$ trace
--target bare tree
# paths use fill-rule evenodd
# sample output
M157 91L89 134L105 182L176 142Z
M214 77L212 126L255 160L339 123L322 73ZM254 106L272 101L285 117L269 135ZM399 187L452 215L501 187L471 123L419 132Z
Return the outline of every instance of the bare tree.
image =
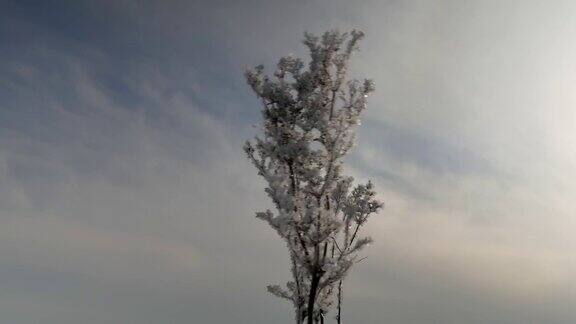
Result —
M257 217L266 221L286 243L290 255L292 278L284 288L277 285L268 286L269 292L294 303L296 323L322 323L336 298L338 307L337 322L341 323L342 282L352 265L361 260L357 253L372 240L367 237L360 237L359 231L369 217L381 208L382 204L376 200L372 183L358 185L352 189L353 179L342 174L342 160L354 144L354 130L359 123L359 118L366 105L368 94L374 90L373 81L347 80L346 75L349 60L363 34L359 31L344 33L329 30L320 37L305 33L304 44L309 48L310 56L307 69L302 60L291 56L281 58L272 77L265 76L263 65L247 70L245 74L248 83L262 103L262 135L251 142L246 142L244 150L268 185L265 189L276 209L257 213Z

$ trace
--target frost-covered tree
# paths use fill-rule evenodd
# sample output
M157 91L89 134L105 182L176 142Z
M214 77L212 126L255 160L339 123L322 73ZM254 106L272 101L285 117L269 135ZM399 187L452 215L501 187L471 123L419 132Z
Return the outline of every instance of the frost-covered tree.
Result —
M310 58L306 68L303 60L289 56L280 59L273 76L265 76L263 65L247 70L245 74L248 83L262 103L262 134L252 142L246 142L244 150L267 184L266 190L276 209L257 213L257 217L267 222L287 244L290 257L292 278L284 288L277 285L268 286L268 290L274 295L288 300L294 304L296 323L324 323L325 316L336 300L338 309L337 322L341 323L342 281L354 264L360 260L358 252L372 241L369 237L360 237L359 231L369 217L381 208L382 204L376 200L372 183L352 186L353 178L343 175L342 160L353 146L355 129L366 106L368 94L374 90L373 81L347 80L346 75L349 60L363 34L359 31L344 33L329 31L319 37L305 33L304 44L309 48Z

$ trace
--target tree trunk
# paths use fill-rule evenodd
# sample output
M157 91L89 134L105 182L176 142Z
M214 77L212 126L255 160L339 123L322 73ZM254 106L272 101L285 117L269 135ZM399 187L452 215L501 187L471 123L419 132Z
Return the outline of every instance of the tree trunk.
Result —
M296 324L302 324L303 319L302 316L301 308L298 305L296 312Z
M341 318L342 300L342 280L340 280L339 283L338 290L338 294L337 298L338 300L337 311L337 315L336 320L337 318L337 324L341 324L342 323Z
M314 308L318 287L320 281L320 277L318 274L314 274L312 278L310 289L308 304L307 311L307 324L314 324Z

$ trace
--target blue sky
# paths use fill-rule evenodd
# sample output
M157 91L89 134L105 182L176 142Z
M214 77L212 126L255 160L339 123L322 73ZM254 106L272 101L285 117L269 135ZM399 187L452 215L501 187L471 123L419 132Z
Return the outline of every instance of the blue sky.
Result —
M13 324L46 323L291 323L292 315L289 305L266 294L265 285L289 279L286 249L267 226L253 217L255 211L269 207L263 183L243 155L241 144L255 134L252 126L260 117L258 103L245 84L241 73L246 66L263 63L269 66L285 54L306 55L300 41L304 31L360 28L368 34L351 66L353 75L374 78L377 87L359 132L357 146L348 159L347 172L360 180L372 179L386 207L366 228L376 241L367 252L369 258L357 267L348 280L345 315L348 323L575 323L576 277L574 183L576 173L574 96L576 83L574 4L570 1L327 1L3 1L0 5L0 310L4 322Z

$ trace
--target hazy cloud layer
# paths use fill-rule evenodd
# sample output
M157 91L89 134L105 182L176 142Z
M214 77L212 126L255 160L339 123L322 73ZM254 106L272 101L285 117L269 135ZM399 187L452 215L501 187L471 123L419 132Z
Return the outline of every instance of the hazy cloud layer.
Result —
M575 323L576 279L574 179L576 175L575 124L576 46L572 45L576 27L572 14L576 5L569 1L179 1L154 2L126 1L44 1L40 4L7 1L0 5L0 292L0 311L6 323L291 323L290 305L266 295L265 283L286 281L289 277L285 247L265 225L253 217L253 212L269 206L262 183L241 152L242 141L253 136L260 109L242 79L243 66L261 63L272 64L281 54L305 54L299 41L304 30L361 28L369 34L353 64L353 74L375 78L377 86L347 169L359 180L373 179L387 208L366 228L376 241L367 251L369 258L355 269L347 284L345 314L347 323Z

